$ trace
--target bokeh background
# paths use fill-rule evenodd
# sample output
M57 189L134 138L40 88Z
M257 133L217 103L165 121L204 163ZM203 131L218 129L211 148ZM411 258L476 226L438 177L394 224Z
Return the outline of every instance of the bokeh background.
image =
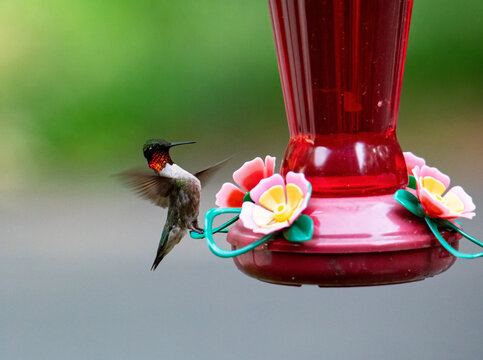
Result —
M268 153L282 157L288 136L267 4L262 0L186 0L182 1L0 0L0 358L4 359L227 359L292 359L296 357L423 359L480 359L483 349L481 261L458 261L448 273L419 283L377 288L351 289L286 288L262 284L239 273L230 261L214 258L203 243L186 239L163 263L155 273L148 272L166 213L139 199L121 187L111 175L131 167L145 165L140 148L146 138L163 137L173 141L196 140L198 144L177 148L172 157L187 169L200 169L233 153L234 158L203 195L203 212L213 205L214 192L244 160ZM482 1L424 0L414 4L397 131L402 147L424 157L472 194L476 205L482 208L483 148L482 141L483 50ZM483 227L478 217L464 225L467 230L482 239Z

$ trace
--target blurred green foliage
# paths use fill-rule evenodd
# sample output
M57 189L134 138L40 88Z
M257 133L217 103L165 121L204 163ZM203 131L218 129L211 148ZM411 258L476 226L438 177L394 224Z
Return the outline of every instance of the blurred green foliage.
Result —
M242 125L268 128L273 124L285 134L283 105L267 3L262 0L186 0L182 1L122 0L42 0L1 0L0 5L0 165L3 169L0 185L18 183L21 176L47 180L62 174L91 176L97 169L120 170L140 160L140 148L146 137L161 136L176 140L201 140L216 145L223 141L241 145L248 132L237 133ZM414 6L405 73L401 111L408 119L425 108L475 112L481 110L483 45L481 19L483 4L482 0L416 0Z

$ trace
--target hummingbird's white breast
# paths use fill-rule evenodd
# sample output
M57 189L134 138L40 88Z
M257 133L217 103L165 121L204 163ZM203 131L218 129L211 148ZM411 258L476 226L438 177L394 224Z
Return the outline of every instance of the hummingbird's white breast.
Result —
M176 164L166 164L166 165L159 173L161 176L178 179L184 178L187 179L196 179L196 177Z
M170 197L169 209L176 212L178 220L178 224L181 223L183 228L191 228L194 221L196 221L198 217L201 193L201 184L198 178L176 164L168 164L158 173L164 177L168 177L173 179L175 186L173 193Z

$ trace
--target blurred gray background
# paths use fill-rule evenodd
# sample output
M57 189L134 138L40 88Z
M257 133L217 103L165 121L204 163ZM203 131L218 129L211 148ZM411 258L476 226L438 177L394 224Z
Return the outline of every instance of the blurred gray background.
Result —
M149 272L166 214L120 186L110 175L134 166L145 166L140 147L146 138L161 136L173 141L196 140L198 144L172 150L173 159L187 169L198 170L231 154L236 155L203 194L202 213L214 205L214 193L241 163L256 156L276 155L279 163L289 140L266 1L154 1L6 0L0 1L0 318L0 359L245 359L481 359L483 351L483 286L481 261L458 261L448 272L424 281L405 285L344 289L294 288L264 284L241 274L231 261L212 256L204 242L185 239L154 272ZM477 208L483 207L482 84L483 31L481 25L482 1L425 0L414 4L397 133L403 150L415 152L446 173L472 196ZM482 239L483 228L479 216L463 223L466 231ZM465 242L463 251L477 250Z

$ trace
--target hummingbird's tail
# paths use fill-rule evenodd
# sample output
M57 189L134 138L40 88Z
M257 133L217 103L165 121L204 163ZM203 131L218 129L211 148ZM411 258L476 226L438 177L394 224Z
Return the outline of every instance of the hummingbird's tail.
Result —
M152 265L151 270L154 271L166 255L172 250L174 246L178 244L186 232L181 229L177 226L175 226L166 224L163 230L159 244L157 252L156 257Z
M156 270L156 269L167 253L167 252L159 254L159 251L152 265L151 270L152 271Z
M156 256L151 268L151 271L154 271L169 251L169 249L167 252L168 239L170 231L170 229L169 229L165 226L159 243Z
M157 267L164 257L165 256L160 256L162 257L156 257L156 258L151 268L151 272L152 271L156 270Z

